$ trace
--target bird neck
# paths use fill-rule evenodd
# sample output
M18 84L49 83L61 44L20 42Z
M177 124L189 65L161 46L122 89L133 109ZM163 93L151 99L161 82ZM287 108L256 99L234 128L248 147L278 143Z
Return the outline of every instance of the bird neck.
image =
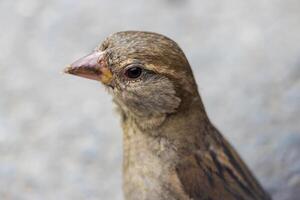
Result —
M205 129L210 128L206 126L212 126L207 116L203 105L200 96L197 94L187 102L183 102L179 108L177 112L169 114L164 114L155 116L141 117L137 117L133 115L127 114L122 117L122 123L124 135L124 146L127 146L132 145L139 140L155 140L159 141L162 139L168 140L168 143L172 143L177 150L187 151L188 149L198 147L198 148L205 135Z
M205 144L201 144L204 140L207 121L208 121L200 97L196 96L193 100L188 103L183 103L176 113L168 114L170 115L152 117L147 119L143 118L138 118L129 114L123 116L122 127L123 125L123 185L125 196L132 200L132 195L137 194L146 196L153 193L162 196L165 194L163 189L156 189L163 185L169 185L170 177L180 159L197 148L200 149ZM151 122L152 126L141 126L142 123L146 124ZM149 198L152 199L159 199L157 198ZM144 192L146 191L153 191L151 192Z

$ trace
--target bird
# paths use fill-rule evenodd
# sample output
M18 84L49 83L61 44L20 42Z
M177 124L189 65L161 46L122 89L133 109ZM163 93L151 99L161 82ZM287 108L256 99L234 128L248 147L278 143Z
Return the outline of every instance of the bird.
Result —
M123 135L123 192L125 200L271 200L270 195L266 192L237 152L222 135L209 119L200 96L191 66L182 50L176 42L166 36L154 32L136 31L121 31L110 35L95 49L89 54L79 59L64 69L65 73L94 80L101 82L112 96L121 120Z

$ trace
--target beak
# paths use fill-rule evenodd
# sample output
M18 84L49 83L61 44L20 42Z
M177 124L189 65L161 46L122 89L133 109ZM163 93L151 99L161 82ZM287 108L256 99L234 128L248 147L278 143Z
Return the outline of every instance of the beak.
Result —
M95 51L90 54L79 59L64 69L65 73L74 75L94 80L100 81L104 84L108 84L111 83L112 79L112 74L108 67L106 61L105 63L104 53L100 51Z

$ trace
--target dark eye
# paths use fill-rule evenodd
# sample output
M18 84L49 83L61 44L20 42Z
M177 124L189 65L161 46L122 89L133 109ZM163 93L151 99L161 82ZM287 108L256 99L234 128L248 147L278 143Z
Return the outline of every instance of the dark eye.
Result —
M133 79L139 78L141 76L142 72L142 68L138 66L133 66L129 68L125 71L125 74L128 78Z

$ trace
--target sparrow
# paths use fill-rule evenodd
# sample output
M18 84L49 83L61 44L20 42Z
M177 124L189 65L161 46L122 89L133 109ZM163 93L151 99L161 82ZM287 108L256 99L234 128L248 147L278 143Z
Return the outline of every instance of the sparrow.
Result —
M157 33L137 31L125 31L115 33L106 38L102 44L89 54L81 58L66 68L64 72L70 74L102 82L112 96L120 115L123 132L123 189L125 199L130 200L263 200L272 199L261 186L236 151L220 133L210 121L207 115L198 91L196 83L189 62L178 44L167 37Z

